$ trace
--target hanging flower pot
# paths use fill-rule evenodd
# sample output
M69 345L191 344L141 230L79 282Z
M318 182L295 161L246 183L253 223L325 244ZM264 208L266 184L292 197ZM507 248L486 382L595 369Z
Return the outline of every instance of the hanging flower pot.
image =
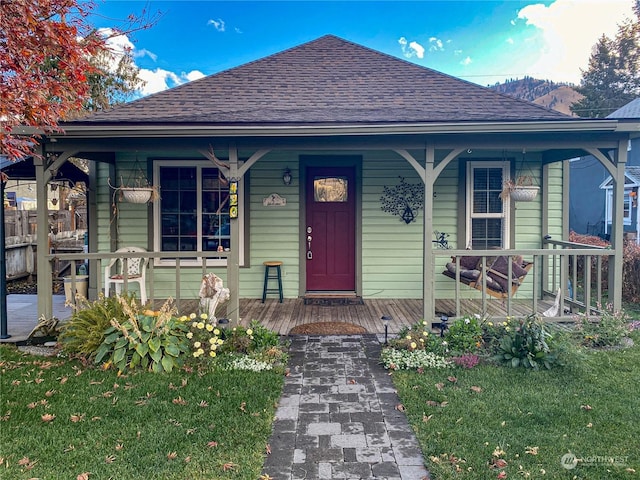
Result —
M533 201L536 197L540 188L533 184L533 178L530 176L520 176L515 180L509 180L504 182L502 191L499 196L500 198L504 200L509 198L514 201Z
M118 189L120 193L123 200L130 203L141 204L151 201L157 197L157 193L154 187L119 187Z
M539 186L517 186L512 189L510 193L510 198L514 201L518 201L522 202L533 201L536 197L539 190Z

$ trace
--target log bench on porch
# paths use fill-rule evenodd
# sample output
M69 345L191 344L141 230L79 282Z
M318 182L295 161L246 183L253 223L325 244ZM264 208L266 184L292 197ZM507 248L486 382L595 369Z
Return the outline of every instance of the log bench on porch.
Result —
M447 263L446 268L443 272L444 275L480 291L484 289L487 294L495 298L504 299L508 297L513 297L524 280L527 274L532 267L534 263L525 261L519 256L512 257L507 255L501 255L494 257L486 257L470 255L457 258L452 256L451 262ZM509 272L512 276L509 282Z

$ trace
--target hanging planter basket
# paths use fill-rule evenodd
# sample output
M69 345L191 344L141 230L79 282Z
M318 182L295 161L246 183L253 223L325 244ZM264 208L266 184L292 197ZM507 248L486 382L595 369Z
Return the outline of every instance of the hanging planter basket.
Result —
M539 191L539 186L516 186L510 193L510 198L514 201L523 202L527 202L532 201L536 198Z
M120 187L119 190L121 194L123 200L129 203L142 204L149 202L154 196L156 190L152 187Z

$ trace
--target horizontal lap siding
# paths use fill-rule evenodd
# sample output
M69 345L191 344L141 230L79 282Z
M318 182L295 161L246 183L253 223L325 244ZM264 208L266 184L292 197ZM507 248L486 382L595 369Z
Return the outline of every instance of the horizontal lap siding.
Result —
M364 298L419 298L422 284L422 230L424 211L420 210L415 221L407 225L401 218L381 210L381 198L385 186L394 187L400 182L399 176L404 177L406 182L412 184L421 182L415 170L403 159L393 152L384 152L367 153L363 161L362 184L362 294Z
M414 222L407 225L399 217L381 210L381 197L385 186L395 187L403 176L409 184L423 183L411 165L392 151L376 151L363 153L361 196L362 206L361 273L362 294L364 298L422 298L424 208L420 209ZM300 182L299 152L273 152L265 156L252 166L245 187L249 191L245 214L249 216L246 234L245 265L240 268L240 296L244 298L260 298L262 294L264 271L263 261L278 260L283 261L283 286L285 296L291 298L299 296L300 268L300 197L302 189ZM464 186L458 186L458 164L454 160L442 173L435 184L433 203L433 230L447 233L450 248L464 248L465 240L457 236L458 214L458 195L463 193ZM148 237L149 220L152 212L148 206L117 202L119 217L117 221L118 246L136 245L148 248L153 242ZM540 244L541 220L539 195L534 202L517 202L512 225L517 233L514 248L538 248ZM107 187L108 165L98 164L98 241L100 251L109 251L111 190ZM562 181L562 166L558 163L550 167L550 234L557 238L561 237ZM155 297L176 296L175 269L155 266L153 287ZM201 267L183 266L180 277L181 297L197 298L202 271ZM453 281L440 274L448 260L447 256L436 259L436 297L453 297ZM127 179L136 165L135 154L118 156L116 177ZM265 207L262 200L274 192L285 198L287 202L284 207ZM282 183L282 173L286 167L291 169L293 180L289 187ZM214 272L226 281L226 268L210 267L206 271ZM473 296L478 293L461 284L462 296ZM536 181L540 184L540 169L531 165ZM241 158L246 158L253 152L240 152ZM147 158L139 157L138 162L144 165ZM523 292L531 288L529 284L523 287ZM426 241L434 240L433 234Z
M275 152L265 156L250 168L250 223L249 230L250 266L240 270L240 295L244 298L261 298L264 278L264 261L277 260L282 261L283 289L285 297L297 297L299 292L299 213L300 206L299 195L301 188L297 152ZM279 207L265 207L262 200L275 192L286 199L286 205ZM288 167L291 171L292 181L290 186L284 185L282 179L283 172Z

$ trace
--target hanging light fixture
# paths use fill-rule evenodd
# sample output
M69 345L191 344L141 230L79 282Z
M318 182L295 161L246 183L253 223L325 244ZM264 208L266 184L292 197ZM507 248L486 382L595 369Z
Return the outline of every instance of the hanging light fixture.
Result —
M287 167L286 167L283 173L282 179L285 186L286 185L290 185L292 181L292 177L291 170Z

